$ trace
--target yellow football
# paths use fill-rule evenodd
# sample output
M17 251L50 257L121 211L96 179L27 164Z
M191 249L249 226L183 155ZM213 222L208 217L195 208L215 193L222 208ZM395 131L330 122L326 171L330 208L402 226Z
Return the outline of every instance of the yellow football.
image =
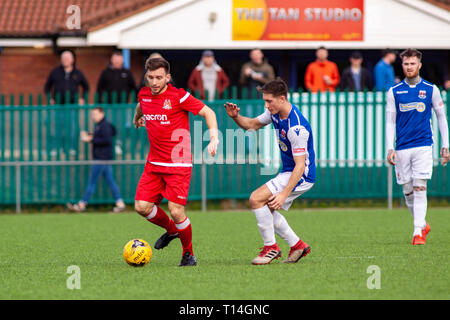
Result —
M134 266L143 266L147 264L150 260L152 256L152 250L149 244L145 240L139 239L133 239L128 242L125 246L123 251L123 255L125 260L129 265Z

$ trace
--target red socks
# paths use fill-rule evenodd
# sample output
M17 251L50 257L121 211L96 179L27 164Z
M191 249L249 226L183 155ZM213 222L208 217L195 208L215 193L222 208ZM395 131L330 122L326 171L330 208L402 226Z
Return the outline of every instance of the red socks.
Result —
M151 213L145 217L149 221L161 227L166 229L169 234L173 234L178 233L183 249L183 256L187 251L193 256L192 241L192 230L190 221L187 217L181 222L176 224L163 210L155 205Z
M165 228L168 233L171 234L177 233L178 231L173 220L169 218L169 216L160 208L155 205L152 211L148 216L144 217L149 221L163 228Z
M188 251L191 255L195 255L193 254L192 243L192 230L190 221L187 217L181 222L176 224L176 226L183 249L183 256Z

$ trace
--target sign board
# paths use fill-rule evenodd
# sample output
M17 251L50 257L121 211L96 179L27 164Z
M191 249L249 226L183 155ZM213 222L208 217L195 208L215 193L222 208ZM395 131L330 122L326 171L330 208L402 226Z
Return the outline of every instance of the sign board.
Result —
M264 0L233 0L233 10L232 39L238 41L272 40L280 41L363 41L364 0Z

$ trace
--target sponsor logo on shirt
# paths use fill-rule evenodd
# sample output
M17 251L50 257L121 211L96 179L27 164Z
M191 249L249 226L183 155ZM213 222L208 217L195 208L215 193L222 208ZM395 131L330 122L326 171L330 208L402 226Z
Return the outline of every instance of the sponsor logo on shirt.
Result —
M142 98L142 101L145 102L152 102L152 99Z
M401 103L399 104L399 108L401 112L407 112L411 111L416 110L419 112L421 112L425 111L426 107L426 105L422 102L412 102L410 103L403 104Z
M147 121L160 121L160 124L164 125L169 124L170 124L170 120L169 122L167 115L163 114L144 114L144 119Z
M404 94L409 92L406 90L402 91L397 91L396 94Z
M419 95L417 96L421 99L425 99L426 97L426 91L424 90L419 90Z
M289 149L288 148L284 142L280 141L278 141L281 149L284 153L285 152Z
M304 153L306 151L305 148L294 148L293 151L293 153Z

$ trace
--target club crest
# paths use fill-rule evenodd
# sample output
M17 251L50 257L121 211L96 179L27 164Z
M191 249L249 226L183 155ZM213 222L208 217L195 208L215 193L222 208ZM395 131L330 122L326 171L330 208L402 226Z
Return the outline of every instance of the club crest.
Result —
M419 95L417 96L421 99L425 99L426 97L426 90L419 90Z
M163 108L164 109L168 110L172 109L171 102L169 99L167 99L164 101Z

